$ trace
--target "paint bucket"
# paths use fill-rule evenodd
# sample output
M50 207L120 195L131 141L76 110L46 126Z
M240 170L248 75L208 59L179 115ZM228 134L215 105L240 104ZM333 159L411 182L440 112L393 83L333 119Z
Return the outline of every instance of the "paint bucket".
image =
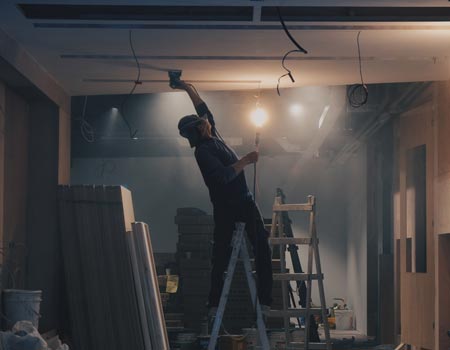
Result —
M352 330L353 328L353 311L351 310L335 310L335 316L336 330Z
M40 305L41 301L42 291L38 290L33 291L27 290L5 289L7 290L3 290L3 304L4 316L6 320L6 328L11 329L17 321L30 321L36 329L38 329Z
M245 337L245 340L247 347L248 350L252 350L255 349L256 346L258 341L258 336L257 329L255 328L243 328L243 333Z

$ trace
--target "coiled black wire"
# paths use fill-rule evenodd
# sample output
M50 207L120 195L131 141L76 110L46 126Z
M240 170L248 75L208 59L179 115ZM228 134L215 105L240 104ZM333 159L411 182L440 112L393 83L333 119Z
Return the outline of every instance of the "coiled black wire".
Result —
M359 64L359 70L361 83L353 85L349 88L348 93L348 100L351 107L355 108L359 108L366 104L368 101L369 94L367 85L364 83L364 79L362 71L362 63L360 46L360 42L359 38L360 38L361 31L359 31L357 35L358 60Z

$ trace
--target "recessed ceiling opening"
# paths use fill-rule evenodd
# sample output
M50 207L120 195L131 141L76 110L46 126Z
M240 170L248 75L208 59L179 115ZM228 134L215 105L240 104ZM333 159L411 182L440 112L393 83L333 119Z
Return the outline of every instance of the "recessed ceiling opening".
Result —
M141 6L119 5L62 5L40 4L19 4L18 6L26 18L31 19L62 20L103 20L168 21L253 21L253 7L249 6Z

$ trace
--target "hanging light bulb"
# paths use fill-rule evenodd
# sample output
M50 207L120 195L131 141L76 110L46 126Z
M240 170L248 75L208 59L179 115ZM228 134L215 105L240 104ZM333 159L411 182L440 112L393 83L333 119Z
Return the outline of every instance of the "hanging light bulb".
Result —
M251 114L251 119L252 121L256 127L262 127L266 122L268 118L267 112L262 108L261 107L257 107Z

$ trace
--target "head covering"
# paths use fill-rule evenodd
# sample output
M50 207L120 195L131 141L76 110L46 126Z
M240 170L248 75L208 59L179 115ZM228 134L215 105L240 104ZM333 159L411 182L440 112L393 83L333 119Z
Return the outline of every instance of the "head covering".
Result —
M189 115L180 119L178 126L179 131L180 135L188 139L190 144L191 148L197 145L201 138L200 133L197 127L201 122L201 118L196 115Z

